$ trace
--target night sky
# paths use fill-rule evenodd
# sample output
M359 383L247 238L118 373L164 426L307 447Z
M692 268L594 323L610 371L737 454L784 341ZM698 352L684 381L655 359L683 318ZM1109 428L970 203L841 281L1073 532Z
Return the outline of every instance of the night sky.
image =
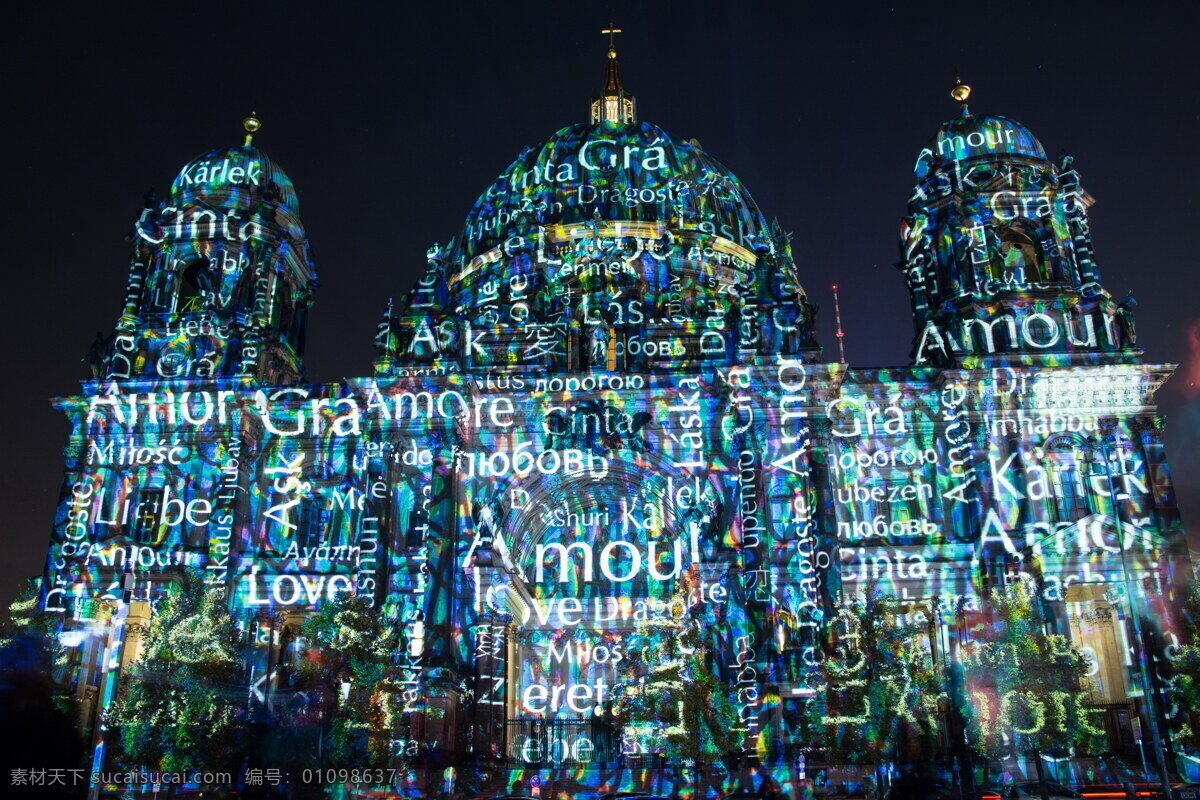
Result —
M77 391L84 356L97 331L110 333L119 315L131 246L127 237L149 186L165 195L178 169L197 154L240 141L240 120L253 107L265 125L255 141L292 176L321 279L309 325L307 366L314 383L371 374L373 330L389 297L401 298L423 268L426 248L454 237L477 195L527 146L586 116L589 100L603 84L606 40L598 30L616 22L623 84L637 97L639 116L685 139L696 138L744 182L766 215L790 230L801 281L821 308L818 337L836 360L831 284L840 284L847 359L853 367L906 364L913 335L907 293L893 262L917 153L958 107L947 96L957 71L973 88L972 110L1011 116L1030 128L1052 157L1069 150L1096 204L1090 215L1103 284L1118 298L1132 287L1138 300L1138 333L1149 363L1185 360L1182 332L1200 312L1197 296L1197 145L1200 141L1199 4L931 3L909 6L796 3L433 3L421 9L406 3L155 3L28 4L8 19L5 54L8 157L4 160L5 286L2 295L10 374L3 396L6 438L0 601L7 603L20 579L40 572L60 486L66 425L46 400ZM1195 449L1171 453L1182 496L1200 485Z

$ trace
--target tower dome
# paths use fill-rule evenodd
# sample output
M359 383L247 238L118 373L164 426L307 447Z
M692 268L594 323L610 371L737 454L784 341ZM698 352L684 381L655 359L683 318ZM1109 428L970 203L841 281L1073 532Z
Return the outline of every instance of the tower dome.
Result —
M532 232L537 226L584 224L597 220L654 223L699 229L751 249L768 236L768 224L747 190L731 172L693 140L685 142L648 121L618 125L602 122L567 126L533 148L527 148L480 196L467 217L462 238L463 256L467 262L516 235Z
M292 182L285 172L261 150L250 144L240 146L220 148L196 157L186 164L174 180L171 190L171 203L178 207L200 204L215 208L253 212L262 202L284 208L294 216L299 216L298 199Z
M1044 162L1048 159L1042 145L1026 127L1011 118L997 115L971 115L964 104L963 114L942 124L928 145L921 151L915 166L916 177L920 179L926 175L935 161L956 162L964 164L979 161L993 162L1011 160L1026 163L1030 161Z

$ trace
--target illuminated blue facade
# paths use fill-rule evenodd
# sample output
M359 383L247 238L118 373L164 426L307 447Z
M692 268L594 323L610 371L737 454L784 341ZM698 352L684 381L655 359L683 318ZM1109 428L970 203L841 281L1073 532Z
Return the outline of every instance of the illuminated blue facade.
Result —
M668 768L645 774L630 767L645 745L602 743L600 714L616 687L629 636L640 621L696 618L735 713L747 768L791 784L820 751L798 732L838 601L876 588L892 595L930 630L924 647L952 660L990 588L1034 573L1058 630L1095 657L1094 683L1085 690L1114 749L1131 756L1134 719L1177 722L1166 695L1171 620L1145 620L1154 704L1126 664L1132 646L1110 590L1133 575L1154 609L1190 576L1152 397L1171 367L1140 362L1130 298L1116 303L1100 285L1086 221L1090 199L1069 159L1051 162L1030 132L1008 118L964 115L945 124L918 158L898 262L912 298L916 336L911 366L863 371L824 359L787 233L767 222L740 181L702 148L638 119L614 73L588 124L570 125L519 156L476 201L459 236L428 251L425 275L379 323L375 375L331 384L304 383L304 325L317 277L290 179L254 145L217 150L186 165L165 204L150 198L139 220L125 303L114 335L96 349L81 394L55 401L73 424L45 582L47 608L61 611L85 664L113 634L108 607L124 598L143 625L153 600L181 566L195 567L224 590L250 641L249 702L269 708L305 688L287 680L305 649L296 641L304 618L343 591L363 596L404 631L396 663L404 690L406 733L393 744L431 775L450 765L483 769L497 785L515 775L576 781L579 787L681 786L689 778ZM78 692L95 707L104 699L82 670ZM136 656L137 635L128 637L122 660Z

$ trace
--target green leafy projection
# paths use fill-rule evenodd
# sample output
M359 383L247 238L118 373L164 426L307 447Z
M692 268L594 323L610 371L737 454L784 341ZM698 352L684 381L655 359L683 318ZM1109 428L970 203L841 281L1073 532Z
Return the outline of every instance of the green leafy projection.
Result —
M31 725L43 731L52 730L60 736L59 745L79 743L79 702L71 684L72 677L70 651L59 638L64 614L42 610L40 601L41 577L24 583L8 609L7 618L0 618L0 679L8 690L0 700L0 714L9 715L5 720L12 730L22 730L30 745ZM61 757L60 763L73 762L69 754L49 754Z
M631 638L627 658L621 662L618 684L605 710L605 715L628 739L643 745L652 741L658 754L702 765L740 750L744 728L740 725L729 690L712 670L710 654L698 622L688 616L678 620L668 616L639 621ZM678 594L673 602L679 607L687 607L685 595Z
M811 695L804 718L805 738L832 763L879 764L890 760L912 762L930 757L935 746L940 708L945 704L940 672L933 663L924 628L906 621L897 599L872 591L836 606L827 627L821 663L807 673L804 681Z
M1174 738L1189 747L1200 747L1200 689L1200 581L1192 580L1182 590L1176 600L1176 605L1182 618L1180 631L1183 642L1172 664L1173 676L1171 683L1174 698L1186 721L1172 732Z
M407 736L409 713L399 667L395 665L396 654L403 649L403 641L397 625L371 606L369 597L342 594L324 605L302 627L302 635L321 649L321 678L331 684L336 703L331 713L331 736L329 757L333 766L349 768L399 768L404 756L392 743Z
M1064 635L1048 633L1046 617L1037 588L1031 581L1017 581L992 590L987 616L962 646L961 659L967 691L965 714L970 742L983 756L998 757L1013 752L1043 751L1059 753L1074 750L1095 753L1103 749L1103 735L1086 695L1090 659Z
M127 767L143 767L172 772L188 770L229 770L239 765L247 745L245 667L242 636L229 611L223 590L205 585L202 573L185 570L160 601L144 635L141 656L123 675L114 701L107 714L106 723L120 731L120 762Z

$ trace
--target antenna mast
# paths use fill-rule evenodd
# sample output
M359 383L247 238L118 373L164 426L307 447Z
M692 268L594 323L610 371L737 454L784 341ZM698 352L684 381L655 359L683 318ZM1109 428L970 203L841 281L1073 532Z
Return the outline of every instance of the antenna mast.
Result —
M839 349L840 363L845 364L846 362L844 347L844 333L842 327L838 294L838 287L835 283L832 287L834 295L834 299L836 323L836 333Z

